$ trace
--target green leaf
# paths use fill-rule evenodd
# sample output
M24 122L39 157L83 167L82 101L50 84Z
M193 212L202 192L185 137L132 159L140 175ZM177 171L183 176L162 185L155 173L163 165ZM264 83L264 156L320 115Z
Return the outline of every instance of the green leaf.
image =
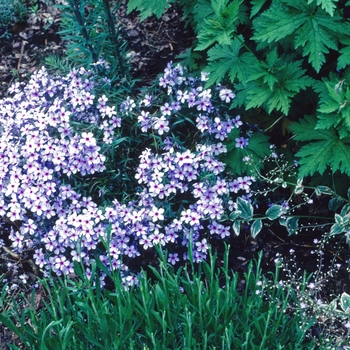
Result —
M338 197L334 197L333 199L332 197L328 204L329 211L330 210L335 212L337 210L343 205L344 201L344 200Z
M342 216L338 214L335 214L335 219L336 223L342 226L344 225L344 220Z
M166 9L170 7L170 4L175 2L175 0L129 0L127 6L127 14L130 14L133 10L137 10L140 11L140 18L141 22L145 20L147 18L154 14L158 19L163 15Z
M257 79L256 81L251 81L240 85L240 89L236 88L239 94L245 94L246 98L245 105L247 109L252 108L259 108L264 107L267 111L267 102L273 97L273 93L267 85Z
M282 219L280 220L280 224L286 227L287 230L289 235L290 236L296 233L297 229L298 229L298 225L299 219L295 217L287 217L286 219Z
M216 45L208 51L208 64L205 71L210 73L208 81L206 83L206 87L213 85L222 81L227 74L231 82L234 82L236 78L240 81L246 81L250 68L255 65L258 61L253 54L246 52L240 54L244 40L241 35L230 42L230 45L222 45L218 44Z
M201 28L204 24L204 19L213 18L214 18L215 14L210 0L198 0L194 8L194 12L193 14L194 20L196 24L196 28L195 29L197 33L199 32Z
M323 9L332 16L334 15L334 11L336 8L336 2L338 2L338 0L317 0L317 6L321 5L322 10ZM308 4L310 4L316 0L308 0Z
M247 83L239 83L235 84L236 91L238 92L232 102L230 107L231 109L235 108L239 108L245 105L246 101L249 91L246 87Z
M295 134L295 140L302 141L308 141L295 155L300 158L298 162L300 166L299 171L299 176L302 177L319 172L322 176L328 165L334 173L338 170L342 173L350 175L350 138L342 138L341 140L336 131L332 128L328 130L315 130L316 124L316 119L312 116L305 116L300 122L292 124L290 128Z
M332 95L331 89L334 89L334 92L337 92L338 94L342 93L344 80L341 80L338 75L331 73L327 79L324 78L324 79L317 81L313 84L313 88L315 91L319 96L320 102L319 100L319 105L321 106L327 103Z
M278 81L278 75L282 68L281 63L279 59L277 53L276 49L266 54L266 63L261 61L256 66L252 67L252 70L247 81L253 81L262 78L264 83L268 85L270 90L273 91L273 87Z
M255 220L253 224L252 223L250 230L251 228L251 234L254 239L261 230L263 225L262 224L262 220L260 219L256 219L258 220Z
M238 197L236 202L237 204L237 210L241 211L242 212L240 216L243 220L249 221L252 218L253 214L253 208L251 204L246 200L240 197Z
M0 321L2 324L3 325L8 328L18 336L20 337L22 334L22 330L20 326L19 328L17 324L12 321L11 317L7 315L5 317L5 314L3 310L2 311L0 314Z
M254 40L263 42L266 41L269 43L280 40L284 38L289 35L293 34L297 28L301 26L305 21L305 17L304 13L296 8L293 10L287 6L284 1L274 1L268 10L264 12L253 22L253 26L255 30L255 33L252 39Z
M281 216L284 208L280 205L273 205L266 211L265 216L270 220L274 220Z
M231 212L229 216L229 219L233 221L237 219L237 218L241 216L242 212L238 210L234 210L236 211Z
M204 3L201 0L195 8L195 18L197 22L197 38L199 42L195 50L205 50L214 43L225 44L230 44L232 39L232 35L236 30L238 25L246 21L247 16L246 13L246 8L243 4L242 6L243 0L232 1L228 0L211 0L211 9L208 5L208 2Z
M251 67L249 76L247 80L246 88L247 92L246 103L246 108L264 107L270 113L274 110L280 110L286 115L288 114L293 97L301 90L313 84L313 79L304 74L306 71L301 68L302 61L297 61L288 63L278 57L276 50L272 50L266 57L266 62L261 62Z
M335 235L345 232L345 230L343 226L343 225L337 223L333 225L332 226L330 232L331 235Z
M261 9L263 7L267 0L252 0L251 3L252 7L251 11L250 18L254 17Z
M350 91L347 86L344 88L343 80L336 83L333 81L328 81L324 83L326 88L320 93L320 106L317 110L317 112L322 114L317 114L318 119L316 129L328 129L333 126L338 129L340 138L347 137L350 130Z
M206 49L210 46L217 42L222 45L229 45L232 39L231 34L235 31L234 27L228 29L221 27L219 22L212 20L206 20L205 25L202 31L197 36L199 43L194 50L201 51Z
M347 46L339 50L339 54L337 65L337 70L340 70L346 67L350 64L350 45Z
M340 305L343 311L347 313L350 313L350 295L344 292L341 296L340 301Z
M237 236L239 236L240 233L241 221L238 220L234 222L232 226L235 234Z
M338 50L338 38L340 34L348 35L349 31L349 25L344 23L342 18L337 12L332 17L319 7L312 3L307 6L304 0L282 0L272 2L271 7L260 15L254 22L255 33L253 39L257 41L270 43L278 41L287 37L292 36L290 40L294 42L294 48L302 47L303 56L308 56L308 61L318 73L326 60L325 55L328 54L330 49L334 50Z
M303 193L304 189L303 180L304 179L300 178L297 181L297 183L294 190L294 193L298 195L302 193Z
M323 194L331 195L335 193L328 187L326 186L317 186L316 189L319 193L318 195Z
M196 60L198 60L203 56L199 53L195 52L190 48L189 47L186 51L180 54L176 57L179 61L179 64L186 67L191 71L194 71L198 69L198 64L197 66Z
M233 174L243 175L244 174L250 173L253 168L258 170L265 166L261 160L265 157L270 154L270 148L269 137L261 133L256 132L249 138L247 147L243 148L237 148L235 139L239 137L239 129L233 129L229 135L227 141L224 142L227 148L227 152L222 156L222 160L228 167Z
M329 308L333 311L335 311L337 308L337 301L336 299L334 300L329 304Z
M299 172L299 176L303 176L312 175L318 172L322 175L325 171L329 163L329 159L333 154L333 142L330 140L325 140L324 142L320 141L310 143L303 146L300 151L296 153L296 156L299 157L298 164L300 165ZM320 152L321 149L324 152Z
M341 211L340 215L342 216L346 216L349 217L348 213L349 214L350 207L350 203L346 203L348 204L345 204Z

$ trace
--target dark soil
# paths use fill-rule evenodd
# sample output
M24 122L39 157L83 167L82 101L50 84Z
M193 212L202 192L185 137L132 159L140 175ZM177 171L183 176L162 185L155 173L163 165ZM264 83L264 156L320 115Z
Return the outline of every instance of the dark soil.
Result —
M315 239L321 240L329 226L313 231L302 231L297 235L289 237L286 230L276 224L269 227L265 226L262 232L253 240L248 229L243 227L240 237L232 237L228 242L230 246L230 265L234 270L244 273L251 258L257 258L259 251L263 251L263 261L262 267L265 272L275 270L275 256L279 255L297 264L290 269L305 269L309 274L319 270L328 271L330 265L339 263L341 265L336 275L330 276L325 284L323 297L325 301L330 301L333 295L339 295L344 291L350 294L350 285L349 274L347 270L348 264L349 250L347 245L341 242L328 244L322 250L322 260L317 252L319 247L314 243ZM186 28L178 8L173 6L159 20L152 16L141 24L136 12L126 16L125 9L120 10L121 22L125 28L124 34L128 41L132 56L133 74L143 82L149 82L159 73L163 71L167 63L190 46L195 37L190 28ZM6 39L1 39L0 52L0 96L5 96L9 85L16 80L26 80L30 74L42 65L43 58L52 54L64 54L65 48L64 43L58 34L59 28L59 13L56 9L39 2L40 8L36 15L31 15L26 23L16 23L7 28L11 36ZM35 279L35 270L30 260L30 255L18 256L11 254L8 247L1 250L0 261L0 274L4 275L9 282L19 282L19 275L25 273ZM323 216L334 216L327 210L327 199L320 198L302 214L304 215ZM21 347L20 340L10 331L0 324L0 349L8 349L10 343ZM155 257L153 254L139 263L144 267L155 262ZM218 251L223 252L223 246L212 242ZM18 267L9 269L9 263ZM340 248L335 251L336 244Z
M64 47L62 41L57 33L59 29L59 12L54 6L46 6L44 3L38 2L39 10L35 13L28 12L28 17L26 22L19 22L0 28L0 34L9 33L6 36L0 39L0 79L1 83L0 90L0 96L5 96L9 85L16 80L26 80L30 74L40 67L42 63L42 59L49 54L58 54L62 53Z
M124 36L127 39L132 58L133 74L136 79L140 79L143 84L152 81L159 73L163 72L168 62L173 61L177 55L183 52L192 45L195 35L190 27L185 25L184 21L181 20L182 17L180 7L172 5L159 20L154 15L141 23L139 19L138 14L134 11L127 15L124 5L119 10L121 24L125 27Z

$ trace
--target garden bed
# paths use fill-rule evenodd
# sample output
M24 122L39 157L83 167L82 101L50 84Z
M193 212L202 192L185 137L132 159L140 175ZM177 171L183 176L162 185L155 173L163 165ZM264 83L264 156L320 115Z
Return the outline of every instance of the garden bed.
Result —
M332 217L332 212L327 209L329 197L322 195L313 199L313 203L299 211L298 214L311 217L300 223L306 226L318 226L315 230L300 230L299 234L289 235L286 229L277 224L265 225L257 237L253 238L248 227L242 227L241 233L238 237L232 236L225 242L230 245L229 268L239 273L242 280L251 259L256 259L259 251L263 251L261 267L264 273L275 270L276 260L283 256L286 266L281 278L293 278L299 279L305 269L307 274L316 273L323 284L319 297L325 302L331 302L333 298L345 292L350 294L350 282L348 270L348 258L350 250L345 242L338 243L336 238L332 238L321 250L318 244L329 230L329 226L319 226L324 220L313 220L312 217ZM119 13L124 30L123 34L129 43L132 68L135 79L139 79L139 85L151 83L158 74L162 73L168 62L174 60L176 55L187 49L195 38L193 32L185 27L178 8L173 6L158 20L152 17L141 23L135 13L126 16L125 8L121 7ZM65 44L57 33L59 29L59 13L54 6L47 6L40 2L40 7L36 13L31 15L26 23L16 23L8 29L11 36L7 39L3 39L1 47L0 78L2 82L0 96L7 96L8 85L16 81L26 81L30 74L42 65L44 58L50 55L65 55ZM13 292L17 293L21 290L27 293L30 291L29 285L33 283L39 273L33 262L33 251L29 250L19 256L10 246L10 241L7 236L11 225L4 224L2 238L5 243L0 256L0 273L6 276L8 283L19 285ZM149 271L149 266L158 266L158 257L153 251L135 260L133 268L141 267ZM1 326L0 348L5 348L11 342L20 344L13 333ZM219 252L219 260L224 254L224 245L214 240L211 243L213 250ZM347 331L343 324L339 324L337 329L332 330L334 336L343 336ZM262 202L256 212L264 213L268 207L268 203ZM44 291L38 292L39 297L45 297ZM313 330L316 334L319 330L317 323ZM22 284L24 279L28 280L26 284Z

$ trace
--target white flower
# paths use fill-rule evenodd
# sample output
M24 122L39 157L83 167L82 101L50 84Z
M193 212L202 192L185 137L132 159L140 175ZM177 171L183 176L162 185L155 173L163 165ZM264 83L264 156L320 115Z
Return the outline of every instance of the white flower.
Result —
M151 218L152 216L152 221L155 222L159 220L164 220L164 215L163 215L165 210L162 208L158 208L154 206L151 211L150 214Z
M81 144L85 144L87 146L96 146L96 139L95 139L93 134L90 131L89 133L83 132L82 135L82 137L80 141Z
M198 252L202 252L205 253L208 249L207 239L204 239L200 242L196 242L197 250Z
M224 88L220 90L219 95L222 101L229 103L235 96L235 95L232 91L232 90Z
M157 130L159 135L163 135L164 132L169 132L170 129L168 125L169 125L169 121L166 120L164 116L159 117L161 118L155 118L154 129Z

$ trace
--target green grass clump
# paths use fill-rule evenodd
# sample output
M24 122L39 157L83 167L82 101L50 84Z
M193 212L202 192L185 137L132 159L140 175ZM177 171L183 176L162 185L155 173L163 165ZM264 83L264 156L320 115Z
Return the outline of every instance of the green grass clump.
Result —
M101 289L98 277L104 267L98 261L88 279L80 264L76 264L76 278L43 279L41 283L46 293L41 309L34 305L37 299L33 290L32 299L21 304L12 302L2 306L5 311L0 315L1 322L18 334L28 349L206 349L314 349L314 342L306 339L307 330L311 327L313 320L305 318L298 310L294 290L288 287L284 287L278 283L278 267L270 280L264 277L260 268L261 254L258 261L249 263L243 278L228 269L228 254L224 259L224 264L221 268L216 267L218 260L212 256L209 263L203 262L196 271L191 263L175 271L172 265L166 263L166 258L162 253L159 269L152 269L154 276L152 280L143 272L137 286L128 287L123 284L120 276L110 274L113 289ZM8 298L3 290L3 300Z

